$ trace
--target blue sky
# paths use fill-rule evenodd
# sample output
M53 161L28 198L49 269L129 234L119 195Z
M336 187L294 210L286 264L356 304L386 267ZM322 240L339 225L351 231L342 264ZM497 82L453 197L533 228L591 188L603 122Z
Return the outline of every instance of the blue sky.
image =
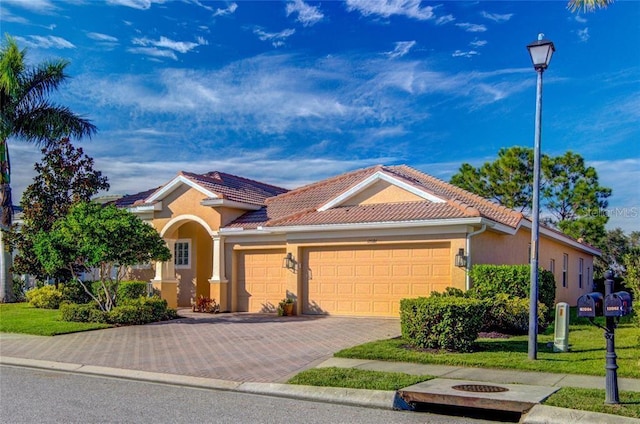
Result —
M609 211L611 228L618 226L628 231L640 230L640 1L617 1L607 9L585 14L570 13L564 1L455 1L423 2L412 0L293 1L123 0L3 0L0 5L1 31L15 37L33 64L54 58L68 59L70 80L59 93L59 101L92 120L100 130L95 137L79 143L109 178L112 193L133 193L166 183L179 171L204 172L218 170L290 188L372 164L406 164L447 181L464 161L477 165L495 158L500 148L517 145L533 147L536 77L526 47L541 32L554 42L557 50L544 77L542 151L553 156L575 150L597 169L602 183L613 189ZM33 177L33 163L40 160L39 148L12 141L13 187L17 199Z

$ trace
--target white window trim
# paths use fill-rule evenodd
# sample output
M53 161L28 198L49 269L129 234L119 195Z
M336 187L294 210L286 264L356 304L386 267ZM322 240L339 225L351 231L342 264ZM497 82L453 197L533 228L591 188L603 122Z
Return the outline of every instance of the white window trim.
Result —
M578 262L578 284L579 288L583 288L584 276L584 259L579 257Z
M190 269L192 261L192 244L191 239L176 239L174 247L174 265L175 269ZM187 264L179 265L176 263L177 259L175 255L176 246L181 243L187 245Z
M568 287L569 276L568 273L569 259L569 255L565 253L563 255L563 259L562 280L562 286L566 288Z

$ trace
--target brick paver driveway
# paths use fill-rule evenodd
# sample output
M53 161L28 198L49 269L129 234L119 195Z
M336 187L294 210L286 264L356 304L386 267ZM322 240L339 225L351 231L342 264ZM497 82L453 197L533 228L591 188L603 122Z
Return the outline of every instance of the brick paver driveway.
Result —
M341 349L374 340L395 337L401 333L398 319L329 317L277 317L273 315L236 313L211 315L180 311L182 319L149 325L124 327L49 337L0 334L0 355L5 356L120 368L240 381L269 382L282 382L299 371L310 367Z

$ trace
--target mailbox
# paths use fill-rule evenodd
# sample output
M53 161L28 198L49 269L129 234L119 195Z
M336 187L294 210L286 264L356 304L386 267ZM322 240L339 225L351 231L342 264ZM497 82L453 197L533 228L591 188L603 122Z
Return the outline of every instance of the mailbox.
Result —
M594 317L603 315L603 295L598 292L592 292L579 297L577 301L578 311L578 317Z
M630 314L632 309L632 302L631 297L629 293L624 291L619 291L621 292L612 293L605 298L604 315L607 316L612 316L616 317L623 316Z

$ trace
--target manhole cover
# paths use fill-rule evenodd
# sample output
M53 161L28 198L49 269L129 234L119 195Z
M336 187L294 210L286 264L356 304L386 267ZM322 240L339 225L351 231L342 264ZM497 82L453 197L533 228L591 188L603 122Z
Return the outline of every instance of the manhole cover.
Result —
M492 393L505 392L509 389L502 387L498 386L475 384L466 384L462 385L458 385L451 387L456 390L470 392L488 393Z

